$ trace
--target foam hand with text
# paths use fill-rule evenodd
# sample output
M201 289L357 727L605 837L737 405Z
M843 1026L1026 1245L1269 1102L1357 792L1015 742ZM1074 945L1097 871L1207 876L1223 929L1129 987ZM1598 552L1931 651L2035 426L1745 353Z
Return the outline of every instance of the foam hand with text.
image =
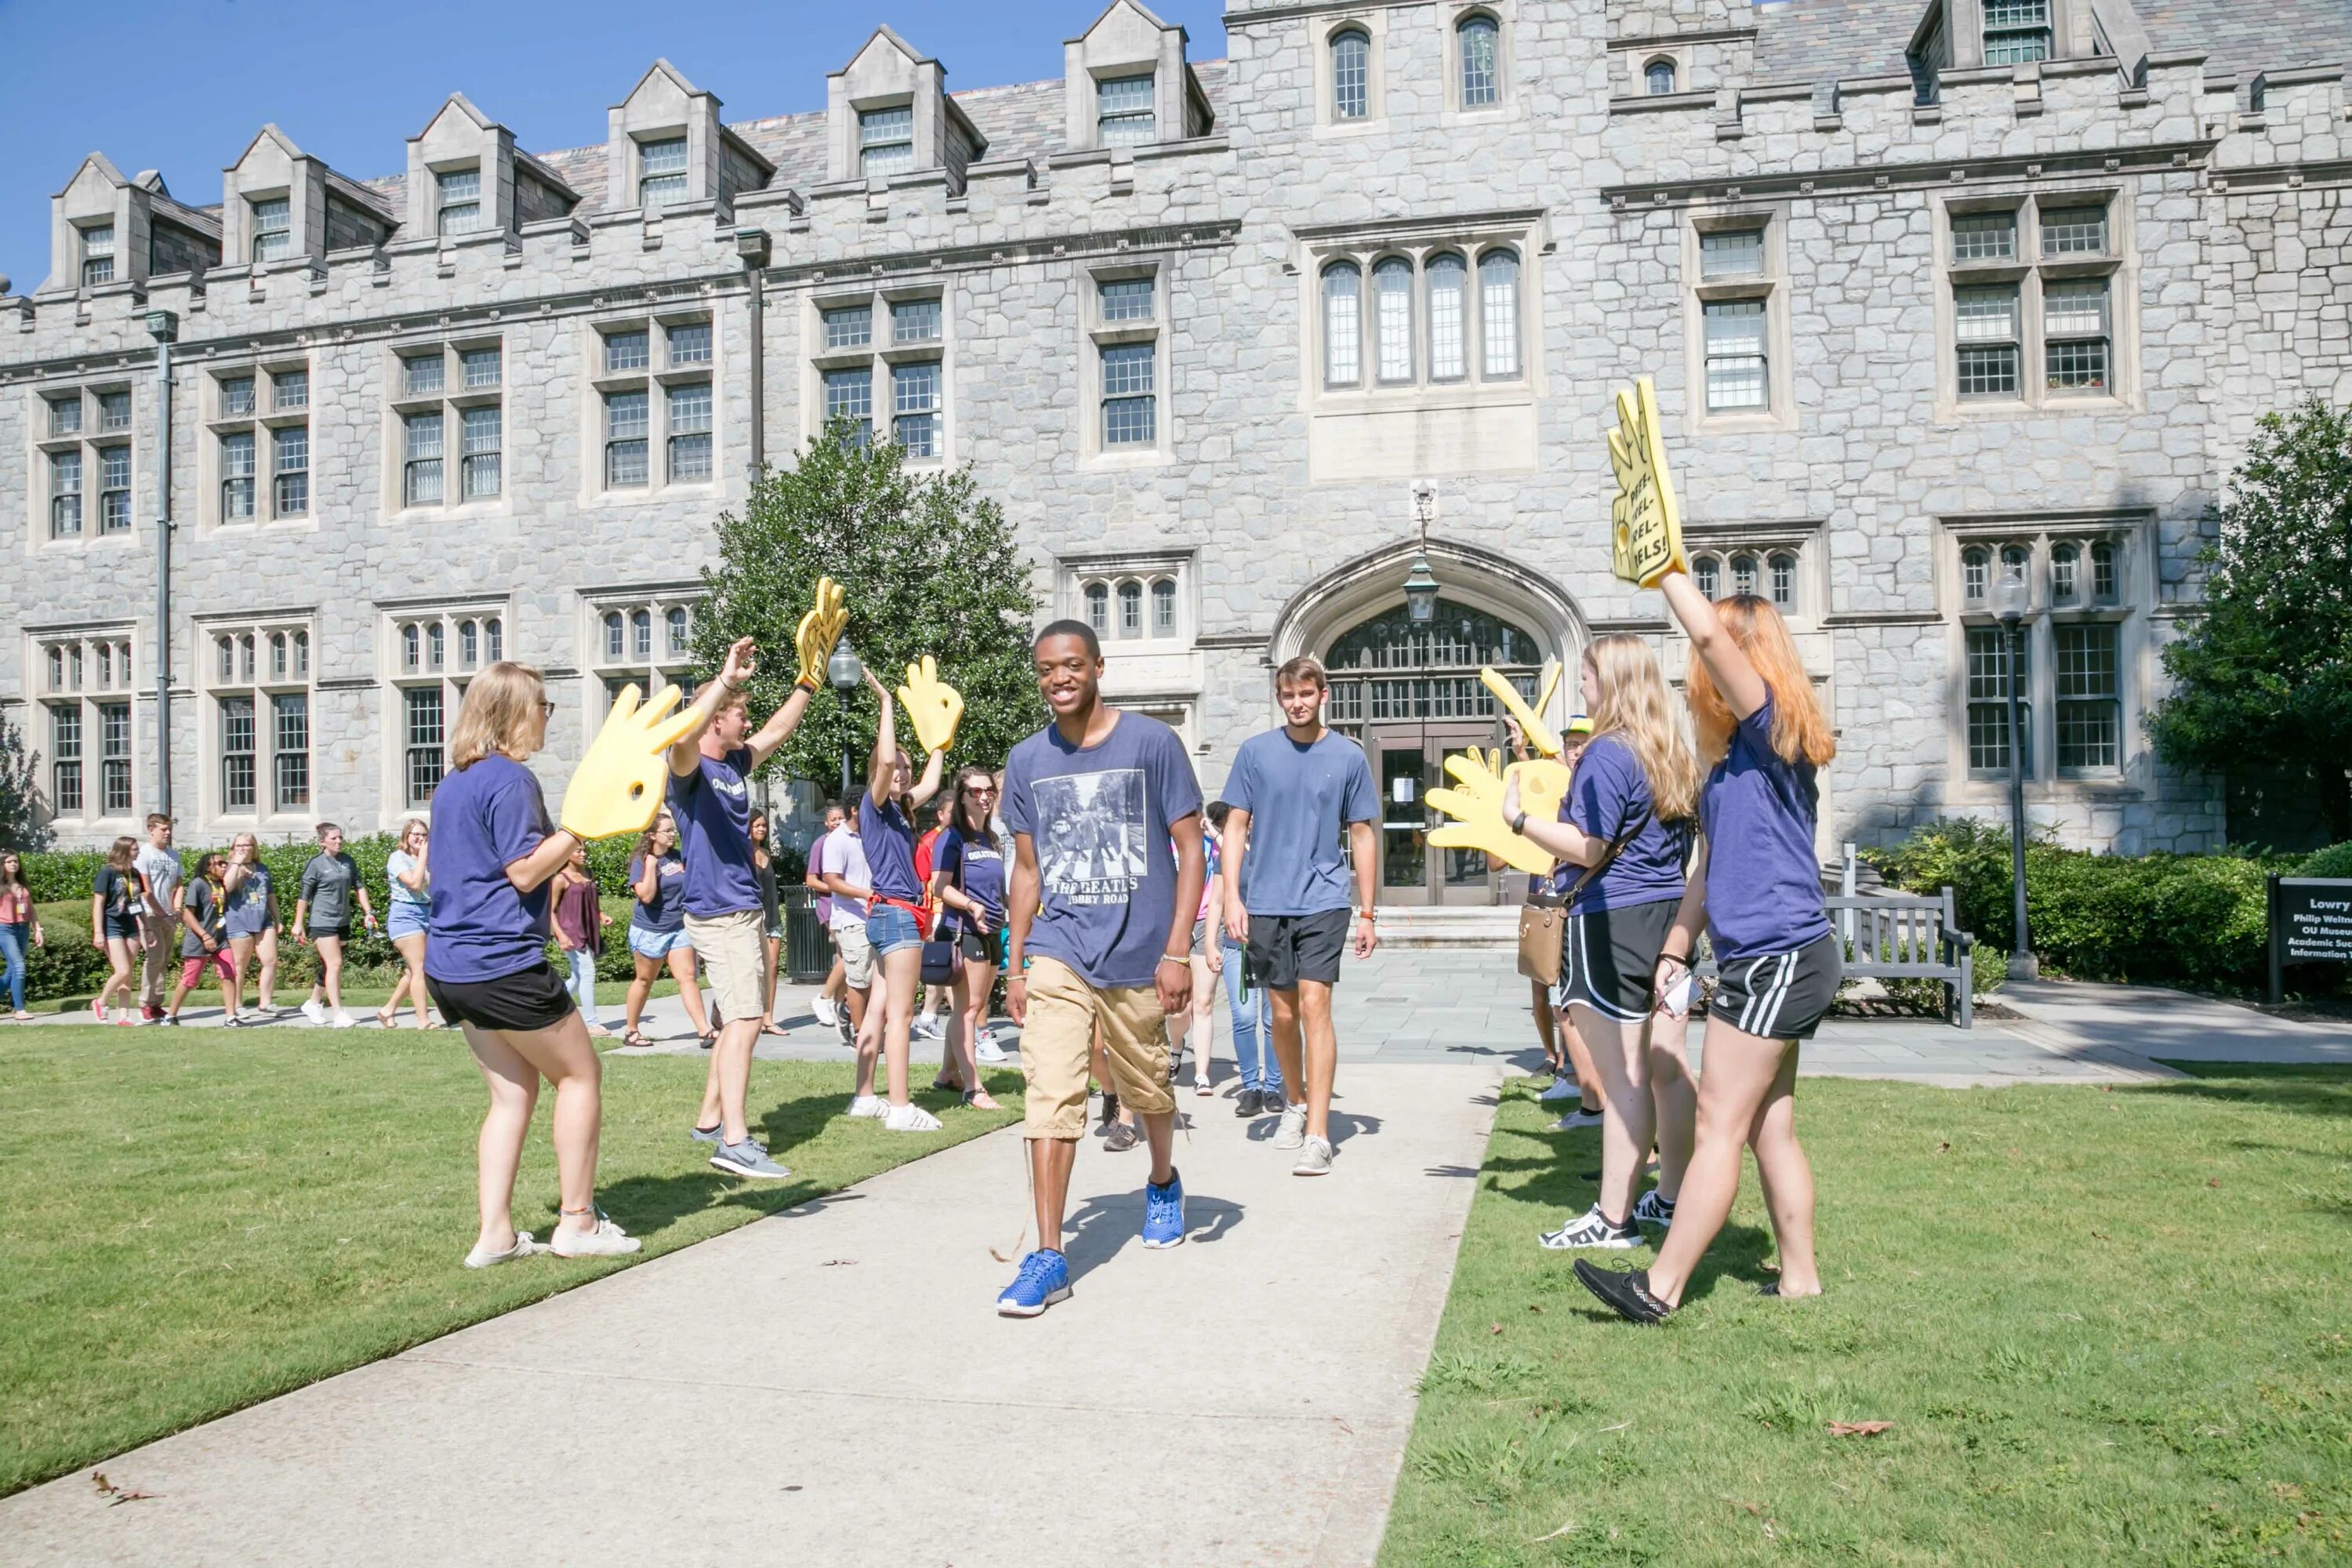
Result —
M826 664L845 626L845 591L828 576L820 576L815 588L814 607L799 621L794 642L799 663L797 680L813 690L823 685L826 678Z
M907 666L906 683L898 689L898 701L915 729L919 742L926 752L948 751L951 746L963 711L963 700L957 689L939 680L935 658L927 654L919 663Z
M1608 433L1608 446L1618 490L1612 505L1612 569L1617 576L1645 588L1654 587L1669 572L1687 571L1677 504L1666 462L1653 380L1643 375L1633 389L1617 392L1618 427Z
M572 774L564 793L560 826L586 840L645 832L653 820L667 788L669 748L695 727L696 714L674 711L682 694L675 684L663 688L649 703L640 704L638 688L633 683L620 692L591 747Z
M1433 789L1427 795L1428 805L1453 819L1429 833L1429 842L1437 847L1480 849L1525 872L1540 875L1553 868L1554 857L1511 829L1503 816L1503 799L1507 780L1517 780L1521 806L1531 817L1554 818L1569 786L1570 771L1564 763L1547 758L1496 767L1498 760L1473 751L1446 758L1445 772L1463 787Z

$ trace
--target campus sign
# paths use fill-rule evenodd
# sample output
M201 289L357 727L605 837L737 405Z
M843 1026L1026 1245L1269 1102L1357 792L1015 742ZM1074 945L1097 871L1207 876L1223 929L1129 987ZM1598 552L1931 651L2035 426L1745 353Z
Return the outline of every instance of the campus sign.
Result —
M2287 965L2322 963L2352 963L2352 879L2273 878L2269 878L2269 999L2274 1004L2283 998L2283 969Z

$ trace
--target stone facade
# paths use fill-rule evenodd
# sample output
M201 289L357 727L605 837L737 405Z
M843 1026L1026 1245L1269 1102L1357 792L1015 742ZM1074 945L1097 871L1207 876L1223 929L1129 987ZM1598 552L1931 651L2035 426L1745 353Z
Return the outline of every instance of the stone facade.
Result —
M1608 630L1649 635L1680 671L1660 603L1610 576L1602 424L1614 386L1654 374L1691 531L1721 582L1780 597L1840 728L1822 837L1882 840L1937 815L2002 813L2007 787L1969 728L1972 659L1983 698L1987 577L2012 552L2029 581L2030 811L2072 840L2137 851L2219 841L2220 788L2157 765L2139 731L2212 502L2254 418L2306 395L2352 401L2352 25L2329 6L2052 0L2033 60L1993 65L1980 0L1722 0L1234 5L1226 61L1186 63L1181 32L1122 0L1066 49L1064 80L948 95L943 67L885 28L830 81L826 110L738 123L665 61L614 107L605 146L531 155L484 110L454 96L375 180L330 171L271 126L226 174L225 207L192 206L94 154L56 200L51 277L0 304L0 479L24 564L0 583L0 689L55 784L60 711L79 726L81 805L52 801L68 842L121 832L155 801L155 311L173 314L173 804L198 838L409 816L419 723L494 651L543 666L560 700L548 770L558 779L619 678L680 668L667 637L756 458L784 458L865 376L875 420L942 464L970 463L1017 524L1049 611L1106 617L1114 689L1181 725L1214 784L1241 737L1270 721L1269 668L1396 607L1421 536L1447 604L1494 616L1554 658ZM1399 755L1493 729L1441 672L1340 714ZM2013 340L2007 390L1983 395L1986 340Z

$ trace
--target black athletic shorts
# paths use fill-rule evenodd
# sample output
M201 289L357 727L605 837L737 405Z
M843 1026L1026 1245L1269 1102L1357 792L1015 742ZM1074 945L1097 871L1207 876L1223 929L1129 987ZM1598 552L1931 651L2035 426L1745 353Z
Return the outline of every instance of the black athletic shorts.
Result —
M1666 934L1680 906L1679 898L1570 915L1563 927L1560 995L1564 1003L1584 1005L1606 1018L1631 1024L1643 1023L1654 1009L1654 973Z
M1833 931L1801 947L1720 964L1719 981L1709 1007L1712 1014L1748 1034L1776 1039L1809 1039L1833 1005L1843 978L1842 945Z
M574 1001L551 964L542 959L527 969L479 982L447 981L427 972L426 985L430 999L450 1024L470 1023L489 1030L535 1031L553 1026L574 1011Z
M998 956L997 943L993 932L983 933L966 926L961 929L956 939L957 954L961 962L995 963Z
M349 921L340 924L331 925L310 924L307 928L307 935L314 942L321 938L330 937L347 942L350 938L352 928Z
M1336 984L1352 917L1349 910L1342 909L1299 916L1252 915L1249 920L1246 950L1249 973L1259 986L1283 991L1295 990L1301 981Z

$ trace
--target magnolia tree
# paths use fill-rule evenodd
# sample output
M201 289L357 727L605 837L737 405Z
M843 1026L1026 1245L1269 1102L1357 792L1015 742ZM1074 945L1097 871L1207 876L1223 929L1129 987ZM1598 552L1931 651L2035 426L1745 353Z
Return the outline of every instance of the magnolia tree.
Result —
M754 716L762 716L788 695L796 673L794 632L820 575L829 575L845 590L846 641L894 691L908 664L927 654L936 657L941 679L960 689L966 706L950 763L1000 767L1013 742L1045 721L1028 653L1036 603L1003 513L964 470L916 474L905 469L902 448L889 441L859 444L846 424L837 424L805 447L790 465L762 472L741 511L719 519L719 563L704 574L709 592L697 623L697 658L705 669L718 668L728 643L747 634L755 639L760 659L751 695ZM854 752L859 771L874 737L872 694L862 688L846 701L822 690L775 764L790 774L832 784L839 779L845 744ZM901 718L900 741L911 748L913 732Z
M2174 764L2226 773L2233 769L2273 768L2309 780L2334 841L2352 840L2352 801L2346 772L2352 764L2352 408L2336 410L2315 400L2261 420L2217 515L2218 533L2200 557L2209 574L2202 604L2182 637L2164 648L2163 661L2175 687L2148 717L2147 730L2159 755Z

